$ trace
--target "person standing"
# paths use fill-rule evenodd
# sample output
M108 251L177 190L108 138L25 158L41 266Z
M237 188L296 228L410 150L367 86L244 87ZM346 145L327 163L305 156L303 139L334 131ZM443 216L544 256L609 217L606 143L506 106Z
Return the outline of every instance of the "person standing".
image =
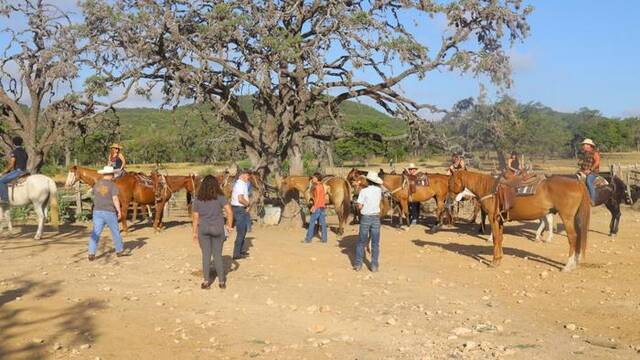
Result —
M354 271L361 271L364 254L364 249L371 237L371 272L377 272L379 268L380 219L380 205L382 198L382 190L380 186L383 182L375 171L369 171L366 177L368 186L360 191L357 201L357 206L361 213L361 219L359 227L359 236L356 248L356 254L354 264Z
M232 231L233 217L233 212L224 195L216 178L211 175L207 175L203 180L198 191L197 196L193 204L192 218L193 222L192 235L194 243L199 243L202 254L202 264L204 281L201 285L201 289L209 289L212 283L210 270L212 256L217 276L220 289L226 289L226 275L224 272L224 267L222 255L223 244L228 234ZM226 214L226 225L224 219Z
M244 250L246 234L248 229L248 223L250 220L250 216L248 212L248 208L250 204L248 190L249 176L250 174L248 170L242 170L233 186L231 198L231 205L233 212L233 217L235 221L236 231L236 237L234 245L233 259L242 259L247 257L248 253Z
M304 242L306 243L310 243L313 236L315 234L316 224L319 220L321 228L321 239L322 243L327 243L327 229L325 209L326 204L325 191L324 185L321 181L322 177L319 173L315 173L311 178L312 184L312 198L313 204L311 210L311 216L306 236Z
M579 172L585 175L587 187L591 198L592 206L595 206L596 202L596 191L594 183L597 177L601 160L600 153L596 150L596 146L593 140L587 138L581 143L583 152L579 165Z
M23 139L17 135L12 140L14 148L10 154L10 160L4 172L0 176L0 203L9 204L8 184L12 181L26 174L27 172L28 155L23 147Z
M114 168L114 178L118 178L123 174L126 164L126 160L122 152L122 147L118 144L113 144L110 148L109 162L108 165Z
M114 169L110 166L106 166L97 172L104 178L97 180L93 187L93 228L90 236L88 248L88 261L94 261L100 235L105 225L109 227L115 247L116 255L119 257L124 255L123 250L123 243L119 229L118 220L122 217L120 203L118 198L119 190L113 181L114 175Z
M409 209L409 218L410 224L414 225L418 222L420 214L420 206L421 206L420 202L414 202L412 201L408 203ZM418 170L417 166L413 163L410 163L407 168L407 173L411 176L417 176Z

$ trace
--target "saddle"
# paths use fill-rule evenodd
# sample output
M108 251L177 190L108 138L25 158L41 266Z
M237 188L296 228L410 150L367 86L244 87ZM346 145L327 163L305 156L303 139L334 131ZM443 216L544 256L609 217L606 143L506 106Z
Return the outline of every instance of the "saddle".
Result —
M403 174L403 186L404 184L408 185L408 193L410 198L417 190L418 186L424 187L429 185L429 179L427 173L420 172L415 175L411 175L405 172Z
M154 189L155 188L153 179L149 176L139 172L135 172L137 173L131 173L140 184L146 187Z
M496 191L496 205L500 214L506 213L506 219L509 218L508 214L509 210L513 208L516 198L522 196L530 196L535 194L539 185L546 180L546 176L538 174L526 174L519 176L515 176L509 179L502 177L497 178Z

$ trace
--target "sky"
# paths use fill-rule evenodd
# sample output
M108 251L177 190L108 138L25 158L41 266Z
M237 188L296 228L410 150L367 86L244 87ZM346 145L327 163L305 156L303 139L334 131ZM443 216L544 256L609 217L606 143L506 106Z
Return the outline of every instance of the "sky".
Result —
M529 19L531 30L529 37L509 50L511 57L514 84L510 89L499 90L489 86L490 96L497 97L503 92L524 103L539 102L560 111L574 112L583 107L600 110L606 116L619 117L640 116L640 21L640 1L611 0L606 2L597 0L540 0L527 2L536 8ZM447 110L460 99L478 96L480 80L485 85L490 85L484 80L448 72L430 73L423 82L413 78L402 84L402 92L419 102L429 102ZM128 107L157 107L160 103L160 92L156 91L151 101L135 94L123 104ZM55 2L66 9L75 9L74 0L62 0ZM0 48L5 48L7 39L0 34ZM15 25L2 19L0 23L0 28ZM415 34L419 37L425 34Z

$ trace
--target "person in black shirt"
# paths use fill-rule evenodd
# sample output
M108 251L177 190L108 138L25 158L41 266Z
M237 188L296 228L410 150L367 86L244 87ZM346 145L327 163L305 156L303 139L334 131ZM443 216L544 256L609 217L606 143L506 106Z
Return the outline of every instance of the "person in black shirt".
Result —
M24 175L27 171L28 156L25 150L22 146L24 140L20 137L13 137L14 150L11 153L8 165L5 171L0 176L0 203L9 203L8 187L8 183Z

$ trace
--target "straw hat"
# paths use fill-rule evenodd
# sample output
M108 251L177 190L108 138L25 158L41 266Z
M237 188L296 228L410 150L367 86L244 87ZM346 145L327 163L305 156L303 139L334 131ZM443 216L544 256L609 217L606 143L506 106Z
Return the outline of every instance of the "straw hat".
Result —
M122 148L119 144L115 143L110 146L111 149L115 148L119 150L122 150Z
M111 166L106 166L102 169L97 171L99 173L97 174L105 175L110 174L114 174L115 171L113 167Z
M594 142L592 142L594 141L588 138L587 138L582 141L581 145L587 144L588 145L592 145L590 146L594 147L596 146Z
M383 182L383 181L378 175L375 171L368 171L366 177L366 179L377 184L382 184Z
M409 163L407 167L407 169L418 169L418 167L413 163Z

